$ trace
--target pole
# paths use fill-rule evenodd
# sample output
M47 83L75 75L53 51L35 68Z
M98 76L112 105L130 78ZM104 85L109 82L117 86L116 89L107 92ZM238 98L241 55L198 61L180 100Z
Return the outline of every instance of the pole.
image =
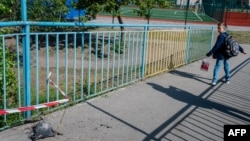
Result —
M229 9L229 1L227 1L227 6L226 4L227 8L226 6L227 9L226 10L225 21L224 21L226 25L227 23L227 21ZM224 11L224 10L223 9L223 11ZM224 17L224 14L223 15Z
M30 85L30 37L29 39L30 33L30 25L26 24L22 26L22 30L23 36L22 40L23 58L23 66L24 84L24 106L26 107L31 105ZM26 0L21 0L21 14L22 22L27 22L27 4ZM27 120L28 119L31 117L31 113L30 111L26 111L24 114L24 116Z
M114 9L112 12L112 24L114 24L114 16L115 18L114 13ZM112 25L112 30L114 28Z
M186 9L185 22L185 26L187 23L187 19L189 7L190 0L187 0Z

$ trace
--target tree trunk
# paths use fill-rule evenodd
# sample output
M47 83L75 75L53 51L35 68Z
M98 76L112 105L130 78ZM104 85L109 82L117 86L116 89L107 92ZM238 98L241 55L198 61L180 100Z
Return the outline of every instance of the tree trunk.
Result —
M119 14L117 17L119 24L123 24L123 21L121 16ZM121 31L124 31L124 26L122 26L120 27Z
M117 17L119 24L123 24L123 22L119 9L120 9L120 5L118 5L117 7L116 5L115 12L117 13ZM120 26L121 32L121 39L122 43L123 41L124 32L123 34L124 29L124 26Z
M123 42L124 32L123 33L124 29L124 26L120 26L121 32L121 42ZM121 15L120 17L120 13L117 17L119 24L123 24L123 21Z

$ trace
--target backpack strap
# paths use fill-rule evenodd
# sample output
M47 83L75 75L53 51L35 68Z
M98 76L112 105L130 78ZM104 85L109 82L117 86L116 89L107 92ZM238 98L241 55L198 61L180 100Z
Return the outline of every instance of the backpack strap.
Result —
M227 41L233 37L231 35L222 33L223 37L224 35L225 41L225 45L227 45Z

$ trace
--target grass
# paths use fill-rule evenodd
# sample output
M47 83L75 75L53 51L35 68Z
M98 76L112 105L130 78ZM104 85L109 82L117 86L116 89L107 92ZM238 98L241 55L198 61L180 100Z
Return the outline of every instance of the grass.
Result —
M231 36L241 44L250 44L250 40L249 39L250 35L250 31L228 31L229 34L231 34Z

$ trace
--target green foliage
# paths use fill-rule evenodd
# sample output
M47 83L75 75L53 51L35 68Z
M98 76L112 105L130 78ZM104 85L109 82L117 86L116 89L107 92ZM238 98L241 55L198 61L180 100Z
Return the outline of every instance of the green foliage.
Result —
M28 19L32 21L62 21L62 15L68 12L70 10L69 9L66 5L66 0L27 0L27 9ZM15 21L21 20L21 7L20 0L1 0L0 5L0 19L3 20L7 21L12 20L17 20Z
M140 8L134 11L140 16L144 16L148 20L151 16L150 10L153 8L157 7L164 8L170 8L171 3L165 0L121 0L97 0L93 1L79 0L78 2L74 2L73 4L76 9L85 9L87 14L86 16L90 16L93 18L95 18L97 13L98 13L104 10L106 12L118 17L118 20L120 24L123 24L121 16L120 7L122 6L126 6L130 4L134 4Z
M120 12L120 10L119 12L121 6L125 6L129 4L131 1L132 0L123 0L119 1L115 0L108 0L110 1L106 1L106 3L104 5L104 10L109 13L113 13L115 17L116 16L122 16Z
M96 93L95 92L95 88L93 83L91 84L89 84L87 79L84 80L83 90L85 95L88 96L88 91L89 93L90 94ZM89 87L89 85L90 85L90 86Z
M0 5L0 19L3 20L7 20L5 21L12 20L19 20L20 18L21 17L17 15L20 15L20 0L1 0Z
M111 13L115 16L121 16L121 14L119 10L121 5L128 5L132 0L99 0L92 0L88 1L84 0L80 0L77 2L73 2L72 4L74 8L79 9L85 9L86 13L86 15L88 18L90 17L95 19L97 14L98 13L104 10L105 11L109 13Z
M65 5L66 0L31 0L28 4L28 16L29 20L36 21L53 21L57 22L62 20L62 15L68 12L69 10L69 8Z
M115 43L115 46L111 49L115 50L116 54L117 53L123 54L124 48L124 47L123 43Z
M5 52L2 45L0 45L0 61L1 59L0 68L1 71L0 76L0 87L1 85L0 94L0 100L2 104L4 103L2 98L6 98L7 100L7 106L11 106L16 104L17 100L17 95L16 97L17 89L17 81L15 69L16 65L16 62L14 61L15 57L15 54L14 54L7 49L9 48L5 48ZM2 96L4 96L4 91L5 89L6 93L5 97ZM5 56L5 58L4 59L3 57L3 53ZM2 108L3 105L2 106L1 104L0 108ZM4 83L4 79L5 81L7 83ZM5 59L5 63L3 60ZM5 76L4 73L5 72ZM5 71L4 70L5 68Z
M72 2L72 6L76 9L80 10L84 9L86 12L86 16L88 19L93 18L95 19L96 18L96 14L101 11L102 11L102 4L105 2L102 0L87 0L89 1L84 0L80 0L77 2Z
M144 19L148 19L148 23L149 23L149 19L150 19L152 14L151 14L150 10L156 7L165 8L169 8L171 7L171 3L165 0L142 0L144 1L139 0L135 0L135 4L140 8L138 9L134 9L134 13L138 13L136 14L142 17L143 16L146 18Z
M0 72L1 70L0 77L0 104L0 109L3 109L5 103L7 107L11 107L16 106L18 102L17 95L17 89L18 91L17 85L16 70L15 72L16 65L15 58L16 58L15 54L11 52L8 48L2 46L2 42L0 39ZM0 125L1 127L4 123L2 121L2 116L0 119ZM13 121L16 121L16 117L15 115ZM5 33L7 31L1 31Z

